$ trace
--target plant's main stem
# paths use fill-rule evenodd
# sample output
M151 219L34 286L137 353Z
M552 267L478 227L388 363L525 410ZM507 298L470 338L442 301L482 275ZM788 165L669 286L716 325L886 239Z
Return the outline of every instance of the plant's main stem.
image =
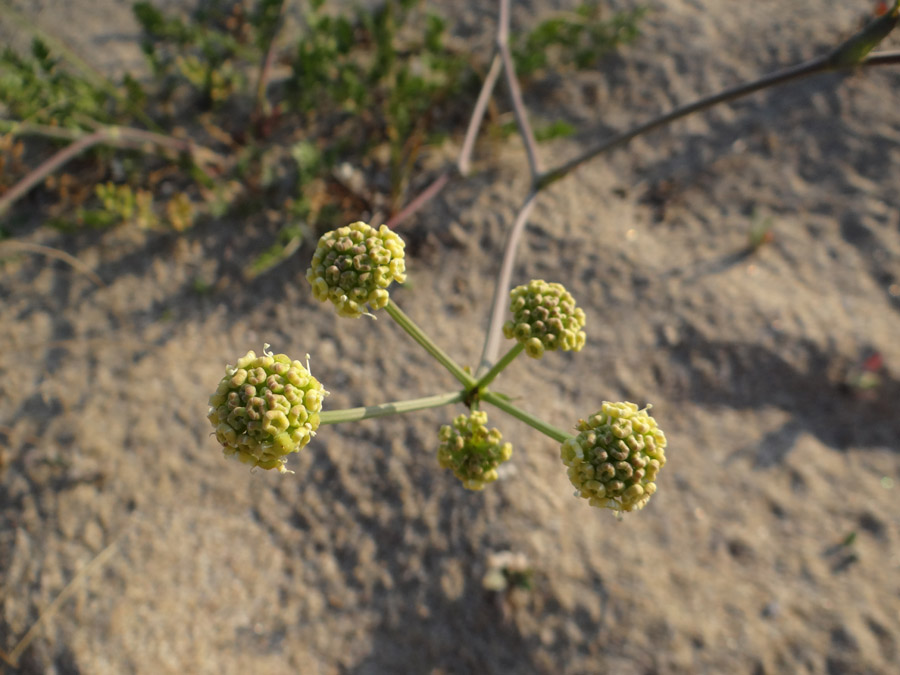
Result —
M376 405L329 411L325 411L320 414L320 424L334 424L344 422L359 421L367 419L411 412L430 408L434 408L463 401L466 392L461 391L414 399L404 400Z
M476 383L476 379L466 372L425 334L393 301L389 300L385 308L387 312L400 326L406 332L440 363L468 390L472 390Z
M494 88L501 72L502 64L499 54L495 54L492 61L475 105L464 139L457 163L459 174L464 177L468 176L471 165L471 158L476 138Z
M503 320L508 307L509 289L517 248L526 223L536 202L537 192L532 190L526 198L509 233L504 249L504 253L493 296L488 328L478 368L476 375L480 376L489 369L495 360L499 350Z
M525 148L532 180L536 180L542 171L537 145L527 114L509 46L510 0L500 0L497 37L496 36L497 47L502 60L504 73L518 129L523 141Z
M735 86L718 93L678 107L667 113L638 126L626 132L621 133L554 169L547 171L536 180L536 190L540 191L566 176L583 164L603 154L625 145L635 138L696 112L745 96L765 88L824 71L829 69L827 57L822 57L765 76L752 82Z
M551 438L561 443L571 438L573 434L568 433L543 421L527 412L517 407L501 396L493 392L486 391L481 394L481 400L488 402L520 420Z
M537 195L555 182L567 176L583 164L601 155L628 144L631 140L686 116L770 87L815 74L868 66L900 64L900 52L869 53L865 51L877 45L895 27L900 9L900 0L896 0L888 18L882 17L876 20L828 54L762 77L754 81L733 87L682 106L607 140L556 168L535 174L536 156L532 156L527 124L520 98L513 97L513 105L529 157L533 177L531 190L518 214L505 245L503 261L497 279L487 333L477 374L483 374L491 365L499 351L499 336L503 313L502 301L509 288L512 269L521 233ZM506 0L501 0L498 33L498 45L503 44L508 18Z
M693 113L707 109L721 103L731 101L764 89L816 74L847 69L858 66L872 66L894 64L900 62L900 52L885 52L872 54L857 63L846 63L836 60L834 53L842 53L837 51L832 54L826 55L764 76L751 82L735 86L685 105L678 107L667 113L616 136L585 152L559 167L550 170L539 176L535 182L535 190L540 191L564 177L589 160L625 145L635 138Z

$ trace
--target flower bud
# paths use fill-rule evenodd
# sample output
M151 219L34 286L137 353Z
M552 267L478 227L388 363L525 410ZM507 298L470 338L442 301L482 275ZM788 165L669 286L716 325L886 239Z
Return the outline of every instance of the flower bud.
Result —
M452 426L446 425L441 427L439 434L438 462L442 468L452 470L454 474L467 490L482 490L489 483L496 481L498 477L497 467L512 456L512 444L502 442L502 434L495 428L488 430L487 425L487 414L482 411L473 411L470 416L460 415L455 419Z
M584 347L586 336L582 329L585 324L585 316L583 311L577 307L571 294L559 283L548 283L542 280L532 280L529 284L516 287L510 292L510 308L513 318L504 324L503 331L506 339L515 339L524 345L526 353L533 358L540 358L546 350L580 351Z
M368 309L376 310L385 307L390 299L386 288L394 281L402 284L406 278L403 240L385 225L376 230L364 222L357 222L326 233L319 240L306 276L312 287L314 296L322 302L331 301L336 307L339 315L355 318L367 313Z
M284 474L287 454L298 451L308 443L318 427L323 399L328 393L303 364L284 355L268 353L266 344L262 357L250 351L233 366L228 365L215 393L209 399L210 407L208 417L226 456L234 456L242 462L266 469L277 469Z
M666 439L653 417L633 403L627 402L614 403L604 402L600 410L587 420L580 420L576 427L578 435L567 440L561 445L561 457L568 470L569 479L576 489L576 495L588 499L591 506L603 507L626 512L641 509L655 492L657 472L666 462L664 451Z

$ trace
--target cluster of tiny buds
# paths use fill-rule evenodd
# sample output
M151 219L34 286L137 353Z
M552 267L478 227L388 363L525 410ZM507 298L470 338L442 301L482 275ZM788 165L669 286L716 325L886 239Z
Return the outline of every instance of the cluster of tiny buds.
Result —
M266 343L261 357L250 351L234 365L229 365L210 400L208 417L226 456L232 456L253 466L285 472L286 456L305 447L318 429L325 390L306 365L283 354L272 354ZM666 437L648 411L631 402L603 403L599 411L576 425L578 433L561 444L560 455L578 497L586 498L591 506L609 508L619 513L642 509L656 490L656 476L665 462ZM377 230L360 221L322 235L306 275L318 300L332 302L341 316L355 317L389 305L388 286L393 282L405 282L404 241L384 225ZM517 340L531 358L540 358L546 350L580 351L585 343L585 315L562 284L533 280L510 291L511 318L502 328L507 338ZM496 428L487 428L487 413L476 409L439 429L438 465L453 472L467 490L481 490L498 479L498 467L512 456L512 447Z
M641 509L655 492L657 474L666 461L665 454L666 438L646 409L640 410L636 404L628 402L613 403L604 402L600 410L586 420L580 420L577 426L578 435L567 440L561 445L561 457L568 470L568 476L576 490L576 495L588 499L592 506L609 508L620 513Z
M226 366L225 374L209 401L210 407L208 417L226 456L234 456L242 462L265 469L277 469L284 474L286 456L303 448L311 439L319 425L323 399L328 393L317 379L312 376L307 366L282 354L271 354L266 344L261 357L250 351L235 364Z
M306 276L312 287L314 296L322 302L331 301L340 315L355 318L386 306L389 300L387 288L392 282L404 283L406 276L403 239L383 224L378 230L363 222L356 222L326 233L319 240Z
M506 339L515 339L524 346L526 353L533 358L540 358L546 350L580 351L584 347L586 336L582 329L585 324L585 314L576 304L570 293L560 283L549 283L542 280L533 280L528 284L516 287L510 292L510 308L513 318L504 324L503 331Z
M496 428L487 429L487 413L475 410L468 417L462 414L455 418L452 426L446 424L440 429L439 436L438 462L442 468L451 470L462 483L465 488L471 490L482 490L488 484L498 479L497 466L510 459L512 452L512 444L502 442L502 435Z

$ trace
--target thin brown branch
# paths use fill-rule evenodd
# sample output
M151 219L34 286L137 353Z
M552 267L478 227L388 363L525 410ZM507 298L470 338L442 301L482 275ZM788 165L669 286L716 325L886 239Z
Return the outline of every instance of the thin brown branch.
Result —
M896 26L900 2L896 1L890 17L881 17L826 55L762 77L750 83L739 85L680 107L612 138L589 150L557 168L543 173L536 171L536 154L529 153L529 162L532 168L533 186L518 214L507 241L494 295L487 336L478 370L479 376L487 371L496 359L499 351L500 330L505 310L504 303L510 282L517 246L529 214L538 194L545 188L569 174L584 163L600 155L625 145L635 138L695 112L771 87L822 72L845 70L849 68L900 63L900 52L887 52L864 55ZM511 92L517 84L507 46L509 23L509 0L500 0L500 25L498 29L498 42ZM527 132L531 132L524 117L524 107L514 93L513 98L520 131L526 141L526 149L535 147L528 140Z
M409 218L438 194L442 191L445 186L449 183L451 177L451 173L448 169L441 174L426 188L405 206L391 217L385 224L390 228L395 228Z
M4 120L0 120L0 131L7 134L17 137L22 136L37 136L72 141L78 140L84 136L85 132L78 129L37 124L28 122L23 122Z
M286 0L282 0L279 7L275 26L268 38L268 47L261 63L257 82L255 106L253 115L253 119L261 119L271 113L271 106L266 95L267 88L276 54L276 39L278 35L287 4Z
M497 46L503 63L505 80L509 90L512 105L518 128L524 143L532 178L532 180L536 180L542 171L535 138L528 119L514 65L509 48L510 0L500 0L500 12L497 39Z
M42 612L40 616L9 654L4 659L14 667L18 667L19 658L36 636L42 625L57 612L62 604L73 594L82 580L91 572L104 564L116 550L118 543L118 539L100 552L97 556L81 569L63 589L50 605Z
M471 159L476 138L493 91L502 69L501 56L495 53L474 107L456 165L457 172L464 177L469 174L471 166ZM436 180L387 221L388 227L394 228L409 218L443 190L453 177L453 171L448 169L438 176Z
M566 176L583 164L601 155L626 145L635 138L669 124L690 114L704 110L724 102L728 102L768 88L817 74L861 67L900 64L900 52L894 51L871 54L858 64L835 64L831 55L822 56L808 61L764 76L751 82L735 86L685 105L677 107L671 111L605 141L558 167L542 174L535 182L535 187L539 191Z
M900 50L895 50L891 51L872 53L859 65L864 66L898 65L900 65Z
M77 258L64 251L38 244L14 240L8 240L4 241L0 241L0 255L7 249L17 249L50 257L61 260L86 276L96 285L100 287L105 287L106 285L97 274L92 271L88 266Z
M471 166L471 158L476 138L493 91L502 69L502 60L499 53L494 55L490 67L475 105L466 133L457 164L459 172L463 177L468 176Z
M9 189L0 199L0 215L4 214L14 203L43 181L46 177L82 153L104 141L107 135L102 131L96 131L81 138L53 155L42 163Z
M523 203L509 232L500 269L494 291L487 334L476 376L479 377L488 371L496 360L499 350L502 324L508 308L508 293L518 244L535 203L538 192L533 190L528 195Z
M105 126L89 134L77 136L77 132L62 134L57 131L48 131L55 128L24 124L19 127L12 125L10 133L45 135L57 138L67 137L75 141L57 152L34 169L8 190L0 199L0 215L4 214L12 205L40 183L48 176L79 155L98 145L106 145L136 149L146 152L161 148L184 154L189 154L201 170L211 165L221 167L225 166L226 160L212 150L195 144L191 141L140 129L116 126Z

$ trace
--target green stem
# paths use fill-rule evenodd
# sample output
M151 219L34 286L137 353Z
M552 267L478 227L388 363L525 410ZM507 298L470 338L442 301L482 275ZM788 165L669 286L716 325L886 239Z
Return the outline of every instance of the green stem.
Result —
M536 429L551 438L561 443L571 438L573 434L568 433L541 420L510 403L510 402L503 397L493 392L482 392L481 400L488 402Z
M464 401L465 392L459 391L420 398L386 403L377 405L322 412L320 416L320 424L334 424L343 422L358 421L373 418L405 413L425 409L439 407L450 404Z
M472 390L476 383L475 378L468 374L425 334L393 301L389 300L385 308L388 313L400 326L406 332L448 370L468 390Z
M476 389L482 389L488 386L495 378L502 371L523 351L524 347L523 343L516 342L512 348L486 373L479 379L476 385Z
M896 0L891 9L868 24L861 30L836 48L828 57L831 68L850 67L860 64L874 47L878 45L896 26L900 20L900 0Z

